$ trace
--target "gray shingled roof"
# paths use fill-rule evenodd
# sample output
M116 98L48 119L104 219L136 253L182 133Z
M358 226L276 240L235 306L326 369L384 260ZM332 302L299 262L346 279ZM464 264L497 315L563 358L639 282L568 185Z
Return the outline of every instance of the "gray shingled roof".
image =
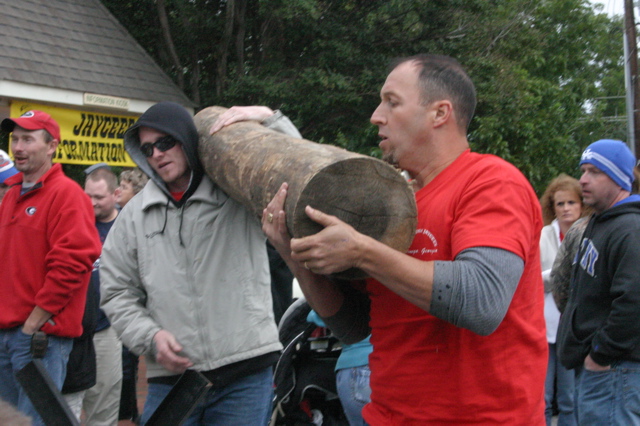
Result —
M189 107L195 106L161 69L99 0L0 0L0 80L4 80L83 92L87 92L155 102L166 100L177 102Z

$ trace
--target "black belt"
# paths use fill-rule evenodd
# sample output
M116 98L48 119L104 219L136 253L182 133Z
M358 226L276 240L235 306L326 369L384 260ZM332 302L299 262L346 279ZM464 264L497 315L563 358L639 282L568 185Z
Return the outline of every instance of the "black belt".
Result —
M212 383L212 387L219 388L226 386L239 379L258 372L266 368L274 365L278 360L280 355L279 351L269 353L253 358L226 365L212 370L199 372L203 375ZM173 386L181 376L179 375L153 377L148 379L148 383L165 384Z

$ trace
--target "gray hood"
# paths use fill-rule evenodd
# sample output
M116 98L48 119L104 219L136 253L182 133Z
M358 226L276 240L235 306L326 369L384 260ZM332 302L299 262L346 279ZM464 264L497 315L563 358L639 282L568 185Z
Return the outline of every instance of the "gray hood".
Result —
M204 172L198 156L198 133L191 115L182 105L172 102L165 101L156 104L149 108L127 131L124 136L124 142L125 148L137 166L154 181L177 207L185 203L201 182ZM146 157L140 152L139 127L148 127L169 135L181 142L189 165L192 171L191 179L188 188L180 201L175 200L171 195L166 185L149 164Z

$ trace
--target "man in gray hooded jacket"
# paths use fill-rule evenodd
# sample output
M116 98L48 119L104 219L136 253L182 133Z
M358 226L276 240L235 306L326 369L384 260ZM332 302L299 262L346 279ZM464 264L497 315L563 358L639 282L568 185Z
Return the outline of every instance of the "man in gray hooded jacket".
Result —
M134 161L151 178L144 189L123 208L104 245L101 268L101 305L125 345L134 353L146 356L148 384L148 394L141 421L147 420L186 369L200 371L214 385L192 413L189 424L244 425L267 425L273 397L272 369L281 348L272 310L269 267L264 235L259 220L214 184L204 173L197 152L198 134L191 115L180 105L163 101L148 109L125 134L125 146ZM260 121L266 126L299 137L299 133L287 118L264 107L235 107L229 113Z

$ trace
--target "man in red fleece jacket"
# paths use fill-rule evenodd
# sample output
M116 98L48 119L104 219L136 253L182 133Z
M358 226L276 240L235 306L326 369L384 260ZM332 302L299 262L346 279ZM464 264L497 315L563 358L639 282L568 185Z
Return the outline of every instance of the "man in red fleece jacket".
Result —
M91 202L79 185L64 175L61 165L51 163L60 139L59 126L49 115L41 111L29 111L17 118L6 118L0 125L3 131L11 133L11 149L18 174L5 181L10 187L0 207L0 260L3 275L0 284L0 398L14 405L22 412L32 417L34 425L44 424L13 375L31 360L30 341L36 331L41 330L48 335L48 346L42 361L55 385L61 389L66 373L67 360L72 346L72 338L82 334L81 323L92 266L100 254L101 245L94 223L94 215Z

